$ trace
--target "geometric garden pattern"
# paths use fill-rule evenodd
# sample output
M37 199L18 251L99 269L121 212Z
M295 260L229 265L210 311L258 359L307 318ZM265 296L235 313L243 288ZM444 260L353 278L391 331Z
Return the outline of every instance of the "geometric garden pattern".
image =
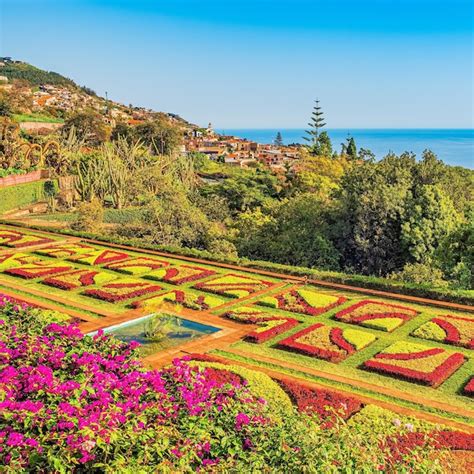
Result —
M148 302L156 302L170 308L193 312L204 325L209 315L227 321L247 336L220 351L231 359L236 350L242 357L257 361L264 360L276 370L289 364L297 364L301 372L317 370L320 377L347 377L347 381L369 383L376 392L387 387L436 400L438 392L453 405L469 404L474 395L474 313L445 311L440 308L308 285L234 267L230 269L207 262L131 249L121 250L113 246L7 226L0 226L0 284L4 287L60 304L64 300L70 308L88 308L99 317L105 312L118 315L136 312L147 314Z

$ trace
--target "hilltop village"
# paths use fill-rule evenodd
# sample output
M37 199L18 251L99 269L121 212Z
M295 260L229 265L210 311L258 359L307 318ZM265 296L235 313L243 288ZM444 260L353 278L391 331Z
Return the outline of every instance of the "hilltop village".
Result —
M220 135L213 130L211 124L203 128L185 121L178 114L157 112L149 108L125 105L107 98L100 97L90 88L77 86L74 82L60 75L40 70L24 62L15 60L10 57L0 57L0 94L8 94L9 100L24 113L17 116L17 121L21 129L29 133L45 135L62 127L65 119L75 113L93 111L98 115L106 126L113 130L119 123L132 127L143 124L153 119L158 115L165 115L170 122L182 127L183 139L180 152L185 153L203 153L214 161L244 168L254 166L261 163L276 171L291 168L299 156L299 145L286 146L278 143L262 144L235 136Z

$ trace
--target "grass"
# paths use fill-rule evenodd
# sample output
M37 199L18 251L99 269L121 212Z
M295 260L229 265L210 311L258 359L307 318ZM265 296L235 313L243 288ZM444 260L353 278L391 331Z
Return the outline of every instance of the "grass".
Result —
M64 123L64 120L59 118L38 114L14 114L13 119L17 122L27 122L48 123Z

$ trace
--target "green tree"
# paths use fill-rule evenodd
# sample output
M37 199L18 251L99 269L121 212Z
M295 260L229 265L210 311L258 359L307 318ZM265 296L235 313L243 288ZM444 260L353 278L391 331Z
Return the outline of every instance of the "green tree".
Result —
M82 140L87 145L94 146L98 146L105 142L109 138L110 130L103 121L100 115L94 112L81 112L72 116L65 122L61 132L64 138L68 136L73 128L78 139Z
M407 200L405 206L406 209L401 227L401 243L407 250L413 262L422 263L426 263L430 261L434 252L438 247L441 241L451 232L455 229L460 222L460 217L456 211L451 200L438 185L420 185L415 191Z
M474 289L474 208L469 212L465 222L445 238L437 250L435 257L437 263L439 264L447 278L457 287L470 290Z
M278 132L275 138L274 143L275 145L279 147L283 146L283 140L281 132Z
M202 188L203 195L217 195L225 198L231 211L236 212L263 206L267 201L278 197L281 191L281 185L277 177L266 169L257 169L255 170L240 170L218 184L207 186Z
M241 214L237 218L235 225L238 231L236 242L239 254L250 258L267 260L286 264L335 270L339 268L339 254L332 243L328 235L327 205L323 203L313 194L301 194L272 207L268 215L259 209Z
M112 131L110 139L113 141L117 141L120 138L125 139L130 142L132 142L136 141L136 139L133 132L133 128L128 125L128 124L121 122L116 124Z
M353 137L348 136L346 139L346 143L343 143L342 146L341 154L343 155L347 155L348 159L354 160L358 158L357 153L357 149L355 141Z
M12 116L12 110L9 102L4 98L0 98L0 117L8 117L8 118Z
M400 238L401 228L405 215L407 201L411 196L413 184L413 171L416 165L415 155L406 153L398 157L392 153L379 162L365 162L361 165L352 167L342 179L339 195L340 209L338 219L339 223L335 230L335 241L342 254L346 269L365 274L384 275L400 270L407 260L406 250L401 245Z
M78 208L77 216L71 224L71 228L74 230L96 233L100 232L103 223L104 211L100 201L96 198L94 198L89 202L83 202Z
M322 131L319 135L315 143L311 149L311 154L315 156L331 157L333 153L332 144L331 140L329 136L326 131Z
M306 136L302 138L309 142L309 148L311 149L317 144L320 131L326 124L324 120L324 114L319 104L319 100L317 99L313 108L313 111L309 122L308 123L308 130L306 130Z
M179 128L164 117L158 117L157 119L137 125L134 130L134 136L148 147L151 153L158 155L173 155L182 141L182 134Z

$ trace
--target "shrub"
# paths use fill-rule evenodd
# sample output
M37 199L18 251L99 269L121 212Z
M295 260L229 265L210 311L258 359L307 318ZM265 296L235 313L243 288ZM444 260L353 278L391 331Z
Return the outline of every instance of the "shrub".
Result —
M97 198L93 198L90 202L84 202L79 206L77 215L74 221L70 225L72 230L90 232L99 232L101 229L103 224L104 212L101 202Z

